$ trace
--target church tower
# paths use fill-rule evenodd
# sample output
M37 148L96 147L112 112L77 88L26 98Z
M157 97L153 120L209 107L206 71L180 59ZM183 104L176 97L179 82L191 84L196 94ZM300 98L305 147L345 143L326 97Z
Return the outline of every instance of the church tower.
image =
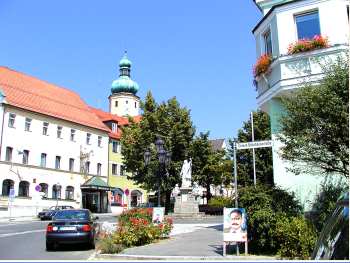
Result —
M120 74L118 79L112 82L111 94L109 97L109 110L111 114L115 114L119 116L135 116L139 115L140 102L140 98L136 94L139 88L138 84L130 78L131 65L131 61L127 57L126 51L123 57L119 63L119 70Z

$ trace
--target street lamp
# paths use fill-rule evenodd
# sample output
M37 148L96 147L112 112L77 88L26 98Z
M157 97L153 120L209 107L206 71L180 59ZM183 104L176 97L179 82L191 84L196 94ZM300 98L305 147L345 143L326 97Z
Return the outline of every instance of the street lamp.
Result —
M56 185L56 209L58 206L58 202L59 194L58 194L60 191L61 186L58 182Z
M165 166L170 164L171 156L171 152L164 150L164 142L159 136L155 142L155 144L157 152L158 162L159 160L160 167L158 175L158 207L160 207L160 183L162 175L162 171L164 167ZM147 166L149 165L151 159L151 155L150 148L147 148L144 154L144 159L146 167Z

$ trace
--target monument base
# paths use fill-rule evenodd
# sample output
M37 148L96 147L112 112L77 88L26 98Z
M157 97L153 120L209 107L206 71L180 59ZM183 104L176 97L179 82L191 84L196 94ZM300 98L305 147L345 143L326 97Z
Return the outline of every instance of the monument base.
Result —
M198 218L202 217L206 214L202 212L199 212L199 207L194 195L192 195L192 188L190 187L181 187L180 190L180 196L177 196L175 200L174 211L174 213L170 214L170 216L178 218Z

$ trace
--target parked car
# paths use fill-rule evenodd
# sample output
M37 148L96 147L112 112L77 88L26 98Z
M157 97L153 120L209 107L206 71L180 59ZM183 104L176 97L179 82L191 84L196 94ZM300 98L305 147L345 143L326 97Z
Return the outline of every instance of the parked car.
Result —
M68 209L74 209L74 207L70 206L53 206L48 209L44 209L43 211L38 213L38 217L42 220L51 220L53 216L57 213L57 211Z
M331 217L327 221L323 228L319 237L312 255L312 259L319 260L340 260L349 259L349 193L346 193L338 200L337 205Z
M154 204L151 202L147 202L149 203L140 203L135 207L142 208L150 208L154 207Z
M84 243L91 247L91 248L95 248L95 241L99 231L99 226L96 221L98 217L93 216L91 212L87 209L74 209L70 210L61 210L57 212L53 218L52 222L47 225L46 234L46 250L53 250L57 245L62 244L69 244Z

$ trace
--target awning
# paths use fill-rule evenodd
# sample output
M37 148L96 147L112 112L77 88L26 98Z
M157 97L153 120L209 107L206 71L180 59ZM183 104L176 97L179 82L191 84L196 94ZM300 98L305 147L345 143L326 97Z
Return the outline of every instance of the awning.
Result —
M100 178L98 177L92 177L83 184L80 188L83 189L89 189L100 190L111 191L116 189L114 187L110 187L107 183Z

